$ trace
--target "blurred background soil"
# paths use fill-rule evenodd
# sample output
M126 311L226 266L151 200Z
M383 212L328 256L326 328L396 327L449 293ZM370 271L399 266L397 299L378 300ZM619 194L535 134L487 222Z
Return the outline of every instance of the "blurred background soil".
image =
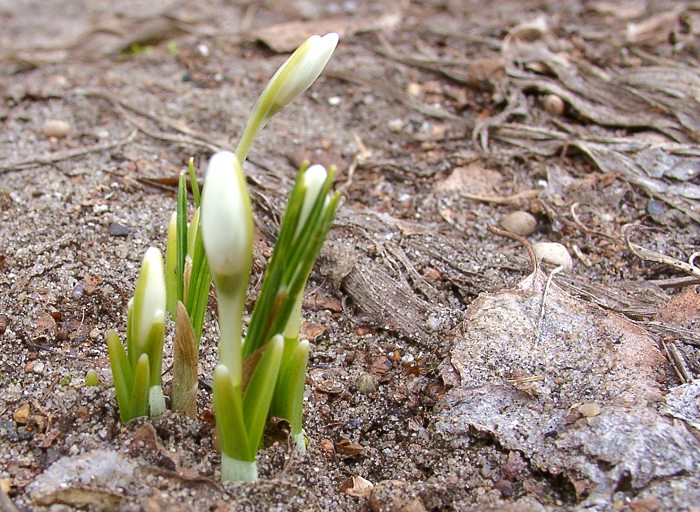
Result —
M60 1L6 0L0 6L0 510L6 510L501 510L695 510L700 501L699 268L693 263L700 247L700 82L699 67L700 6L691 1L478 1L474 0L376 1ZM245 167L255 211L257 236L250 296L252 306L296 170L303 160L338 167L336 186L345 198L306 291L303 333L313 344L306 390L305 426L310 450L301 456L288 445L284 424L271 421L259 457L260 483L220 485L209 390L201 386L197 421L169 414L158 420L119 424L104 336L107 329L125 330L126 308L144 251L152 244L163 249L179 173L194 156L199 176L213 150L234 147L256 97L285 57L310 34L333 32L341 34L339 48L316 85L272 120L255 142ZM200 373L206 385L216 360L216 320L208 313L201 350ZM101 379L99 388L84 387L85 372L94 367ZM164 368L172 360L169 331Z

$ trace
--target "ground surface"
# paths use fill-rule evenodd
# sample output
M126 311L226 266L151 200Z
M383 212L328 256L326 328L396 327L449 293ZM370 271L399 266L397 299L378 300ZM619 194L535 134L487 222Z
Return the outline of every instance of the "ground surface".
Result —
M692 2L515 1L279 2L46 2L15 0L0 5L0 509L189 510L691 510L699 502L699 337L698 268L686 263L700 245L700 77L697 72L700 11ZM259 233L251 293L254 297L295 170L302 160L336 166L344 201L306 293L304 332L312 342L305 421L310 451L298 456L273 432L258 459L262 480L254 485L219 485L209 392L200 389L198 421L171 414L160 420L119 424L103 334L112 327L124 331L126 307L145 248L164 245L166 221L175 207L174 182L190 155L203 165L213 149L233 146L258 92L286 54L311 33L340 32L342 41L325 74L307 94L282 112L258 138L246 164ZM532 262L526 245L545 241L562 243L573 257L573 269L559 272ZM524 241L491 230L513 211L530 212L537 224ZM200 372L206 381L215 362L215 318L207 317ZM65 137L46 136L46 120L66 121L71 129ZM97 369L102 386L86 389L83 378L89 368Z

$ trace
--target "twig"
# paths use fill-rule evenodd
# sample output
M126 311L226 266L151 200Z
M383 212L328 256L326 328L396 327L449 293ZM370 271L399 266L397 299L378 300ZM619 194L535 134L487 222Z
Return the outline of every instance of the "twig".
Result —
M352 184L356 168L364 163L372 156L372 152L367 148L354 130L351 130L351 134L357 146L358 150L353 159L353 161L350 165L347 172L347 180L337 189L343 194Z
M662 340L662 344L671 364L679 378L684 384L693 380L692 376L687 368L686 364L673 342L669 341L669 342Z
M539 269L539 263L531 243L523 237L509 231L503 230L492 225L488 225L487 228L491 233L502 236L506 237L519 242L525 246L528 252L533 270L533 273L536 273Z
M8 172L22 170L39 165L49 165L56 162L85 155L90 153L106 151L127 144L133 140L138 132L138 130L134 130L125 137L118 140L65 151L41 155L27 159L11 161L0 161L0 172Z
M629 224L622 227L622 232L626 242L631 252L636 256L645 261L650 261L663 264L692 275L696 277L700 277L700 268L693 265L694 260L698 253L693 253L690 258L690 263L683 262L675 258L652 251L630 241L630 236L627 232L632 230L636 226Z
M570 207L570 212L574 223L586 233L589 234L595 234L612 240L616 240L615 237L599 231L589 228L583 224L577 214L576 210L580 204L578 202L574 202Z
M553 279L556 274L562 271L565 268L561 265L551 271L546 282L542 297L542 303L541 301L540 311L536 328L535 345L538 345L541 333L541 328L544 318L545 314L545 310L546 298Z
M535 189L530 189L508 196L486 196L462 192L460 196L465 198L488 203L501 204L512 204L524 199L530 199L538 196L539 191Z

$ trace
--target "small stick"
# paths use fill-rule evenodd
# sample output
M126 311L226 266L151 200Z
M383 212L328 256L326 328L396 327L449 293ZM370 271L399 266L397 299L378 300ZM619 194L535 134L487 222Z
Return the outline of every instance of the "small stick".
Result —
M487 203L502 204L509 204L516 203L521 200L533 198L538 196L540 190L534 189L530 189L508 196L486 196L461 192L460 196L465 198Z
M685 362L673 342L666 342L662 339L662 344L671 364L679 378L683 383L687 383L693 380L691 375L687 368Z
M528 252L533 270L533 274L539 270L539 263L538 261L531 243L523 237L509 231L503 230L497 227L492 225L488 225L487 228L491 233L502 236L506 237L519 242L525 246Z
M630 237L627 232L636 226L628 224L622 227L622 232L626 242L631 252L636 256L645 261L651 261L663 264L692 275L696 277L700 277L700 268L693 265L695 259L699 253L693 253L690 258L690 263L683 262L675 258L652 251L630 241Z
M541 328L545 314L545 310L546 298L552 281L555 275L565 268L561 265L552 270L547 279L543 293L539 316L536 329L535 345L538 345L541 333Z

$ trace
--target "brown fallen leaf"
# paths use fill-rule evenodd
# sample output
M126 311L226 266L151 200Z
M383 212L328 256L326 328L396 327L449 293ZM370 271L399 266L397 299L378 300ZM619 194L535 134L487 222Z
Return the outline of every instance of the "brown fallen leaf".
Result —
M333 18L304 21L293 21L262 28L254 32L253 36L274 51L280 53L292 52L305 40L312 35L335 32L342 38L360 32L367 32L379 30L389 30L397 26L401 20L400 14L393 12L387 12L381 16L369 18L351 19L343 19Z
M340 438L335 444L335 450L337 454L348 456L356 456L360 455L364 452L364 448L361 444L353 443L349 440L344 438Z
M374 484L368 480L360 476L354 475L345 480L339 487L340 491L350 496L357 497L368 497L374 487Z
M13 413L13 419L18 425L22 425L26 424L28 419L30 415L30 404L26 403L22 405L17 409Z
M306 339L312 342L327 332L328 330L327 326L306 321L303 321L300 330L299 339Z
M62 504L77 508L85 508L90 507L91 510L104 511L118 510L126 498L116 493L101 489L77 486L58 490L47 495L42 496L36 499L35 503L42 506L50 506L56 504Z

